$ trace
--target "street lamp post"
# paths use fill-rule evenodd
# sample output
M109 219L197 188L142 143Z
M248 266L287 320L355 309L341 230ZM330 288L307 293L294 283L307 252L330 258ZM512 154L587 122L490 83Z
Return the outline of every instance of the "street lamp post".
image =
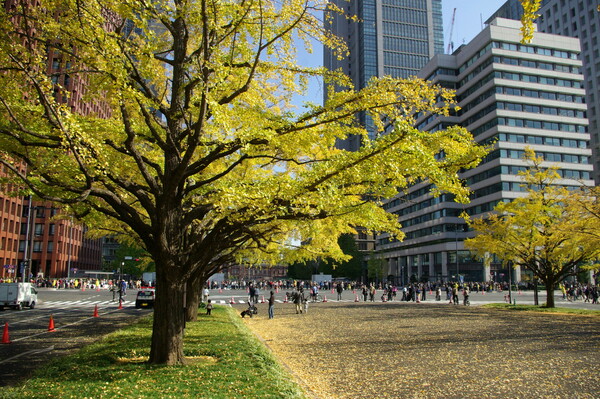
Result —
M32 207L31 206L32 199L29 195L28 201L28 205L26 223L25 242L24 249L24 253L22 273L22 282L26 282L25 278L27 271L27 266L30 260L28 258L30 228ZM15 280L17 279L17 275L15 272Z
M70 220L70 226L69 243L68 247L69 249L68 253L67 272L67 276L68 280L70 278L72 249L73 241L73 219L71 215Z
M455 227L455 235L456 255L456 270L457 280L460 281L459 272L459 260L458 241L458 222Z

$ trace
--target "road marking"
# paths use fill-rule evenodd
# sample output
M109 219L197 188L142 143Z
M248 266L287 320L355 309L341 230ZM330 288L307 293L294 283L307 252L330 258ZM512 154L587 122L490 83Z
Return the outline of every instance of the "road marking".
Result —
M49 346L51 347L40 349L36 349L24 352L10 358L0 361L0 364L6 363L17 358L27 355L32 354L37 354L47 352L54 350L54 346Z
M96 305L111 305L118 306L118 301L113 302L111 301L58 301L57 302L51 301L45 301L44 304L39 306L40 309L49 308L63 307L67 306L72 307L77 307L81 308L86 307L92 307ZM135 301L122 301L123 306L135 304Z
M57 331L73 325L76 325L88 320L92 319L96 319L97 318L93 316L91 317L87 317L85 318L72 323L66 324L59 327L54 327L56 328L52 331L44 331L40 333L30 335L11 340L11 342L16 342L20 341L34 337L50 333L53 333ZM104 315L119 311L119 309L115 309L113 310L101 313L100 315Z

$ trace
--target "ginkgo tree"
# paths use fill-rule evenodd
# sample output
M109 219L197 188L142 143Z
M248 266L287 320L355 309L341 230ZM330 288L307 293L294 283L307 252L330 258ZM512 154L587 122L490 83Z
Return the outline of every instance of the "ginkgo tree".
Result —
M266 264L322 258L345 259L337 240L342 233L354 233L356 225L372 231L386 231L403 238L396 215L385 213L378 200L392 196L415 181L428 179L437 190L455 193L457 200L466 201L469 195L457 172L475 166L486 152L465 129L457 127L426 133L412 127L415 113L447 114L452 104L451 93L420 80L372 79L364 89L356 91L342 73L298 65L295 48L303 42L309 52L314 39L344 55L344 43L324 30L321 16L328 5L326 1L298 0L273 1L173 0L141 1L43 0L43 6L30 6L28 1L0 13L0 162L15 176L10 183L23 185L23 192L60 203L98 233L109 233L145 249L155 263L157 291L149 362L178 365L185 362L183 347L185 293L198 292L198 283L231 262ZM49 49L66 69L71 81L83 82L84 102L111 109L109 118L74 112L67 102L58 102L56 95L74 95L71 86L62 85L47 70ZM292 102L306 93L308 80L319 76L330 91L323 105L307 103L295 109ZM381 134L372 139L353 117L361 110L370 113ZM362 136L362 148L355 152L339 151L334 143L351 135Z
M587 196L584 191L572 192L559 184L559 177L556 168L543 165L543 158L538 156L528 147L525 152L525 158L531 166L521 174L527 194L510 202L501 202L495 208L493 213L479 218L467 219L470 226L477 235L465 241L465 247L474 251L479 257L484 258L489 254L494 254L506 264L527 269L545 284L547 295L546 307L554 307L554 288L566 277L575 274L579 266L587 265L600 257L600 245L585 232L598 225L583 209L572 205L576 197L587 203L583 198Z

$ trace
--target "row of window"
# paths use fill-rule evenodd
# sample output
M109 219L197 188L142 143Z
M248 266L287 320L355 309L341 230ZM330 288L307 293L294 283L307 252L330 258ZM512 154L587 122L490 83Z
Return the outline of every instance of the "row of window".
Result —
M494 118L470 132L476 137L494 127L498 125L514 127L520 127L558 131L562 131L574 133L586 133L586 127L582 125L568 124L552 122L528 120L513 118Z
M503 71L494 71L494 77L502 79L532 83L536 83L555 86L563 87L576 88L582 88L583 86L582 81L566 79L561 79L557 78L526 74Z
M586 133L586 126L583 125L553 122L547 121L531 120L515 118L508 118L500 117L496 123L501 126L518 127L549 130L576 133Z
M414 201L417 198L429 194L432 188L432 185L428 185L417 190L412 191L412 192L401 197L398 197L387 203L382 207L386 210L397 206L403 203L406 203L410 201ZM443 194L438 197L442 203L443 202L448 201L447 194Z
M439 219L443 217L459 217L462 212L462 209L450 208L445 208L432 212L426 213L410 219L404 220L401 223L403 227L409 227L413 226L430 221ZM394 212L395 214L399 214L399 212Z
M459 74L463 73L464 71L472 65L480 58L492 49L492 43L490 43L481 49L466 62L459 68Z
M450 223L448 224L442 224L429 227L405 233L405 240L416 239L446 232L456 232L456 223ZM463 226L462 224L458 227Z
M553 71L580 74L580 67L572 65L568 65L545 62L514 58L508 57L504 57L497 56L493 57L493 62L509 65L517 65L519 66Z
M567 59L578 59L578 53L564 51L556 49L529 45L495 41L491 43L494 49L495 48L512 51L517 51L531 54L535 54L555 57Z
M33 252L37 253L42 252L43 248L43 242L41 241L34 241L33 244ZM54 251L54 242L52 241L48 241L47 244L46 248L46 252L50 253ZM19 251L22 252L25 250L25 243L26 242L23 241L19 242ZM67 245L69 244L65 244L65 246Z
M509 200L496 200L489 202L469 207L465 209L465 213L471 216L480 214L490 212L494 209L499 202L506 202Z
M496 103L498 109L505 110L540 114L549 115L569 117L582 118L586 118L584 110L577 110L542 106L526 104L513 103L501 102Z
M556 169L557 174L562 178L568 179L583 180L590 180L591 176L591 172L587 171L564 169ZM502 165L501 168L501 172L504 174L518 175L519 173L523 173L527 171L527 167L523 166L511 165Z
M566 154L559 153L541 152L536 152L536 155L543 158L545 161L552 162L559 162L579 164L589 164L589 157L584 155ZM519 159L523 159L525 155L525 150L507 149L500 149L500 157L503 158Z
M550 48L538 47L520 44L502 42L494 41L479 51L458 69L458 74L462 73L472 65L492 48L497 48L514 51L519 51L529 53L552 56L560 58L573 59L578 59L578 54ZM552 64L552 68L554 69L556 65L557 70L564 70L565 66L560 66L557 64ZM548 65L543 63L541 67L543 69L547 69ZM569 68L570 73L574 71ZM431 76L426 79L430 79L433 76ZM478 70L481 71L481 66Z
M574 148L588 148L588 141L565 138L548 137L519 134L514 134L500 133L497 137L499 141L505 142L522 143L544 145L558 146Z
M581 104L581 103L585 103L585 98L584 96L561 93L550 92L539 90L524 89L518 88L510 87L496 86L496 94L502 94L535 98L539 98L547 100L553 100L562 101Z
M34 229L34 235L38 236L42 236L44 233L44 224L40 223L36 223ZM54 235L55 233L55 224L52 223L48 225L48 235ZM26 235L27 233L27 226L26 222L21 224L21 229L20 234L22 235Z
M385 5L389 5L410 8L415 9L426 10L427 8L427 1L425 0L382 0L382 4Z
M402 52L406 53L419 54L428 54L429 47L427 40L421 40L398 38L399 37L384 36L384 49L390 51Z
M400 209L391 213L398 215L400 217L416 213L423 209L438 205L444 202L444 200L449 198L431 197L422 201L414 203L411 206ZM456 210L451 208L446 208L442 216L458 216L460 212Z
M392 6L386 5L382 5L382 20L387 21L392 21L396 22L420 25L427 26L427 10L422 10L410 9L403 7Z
M472 79L480 73L486 68L492 64L492 58L488 58L488 59L474 69L462 79L458 82L458 87L462 87L464 86Z
M384 66L384 75L390 76L394 78L402 78L406 79L407 78L416 76L420 68L416 68L412 69L395 67L388 66Z
M389 66L401 65L410 68L422 68L429 60L429 56L422 56L403 53L396 53L388 51L384 51L384 65L391 65Z
M382 24L383 30L383 34L386 35L397 36L409 38L419 39L428 38L428 30L426 26L413 25L403 24L394 23L394 22L383 21Z

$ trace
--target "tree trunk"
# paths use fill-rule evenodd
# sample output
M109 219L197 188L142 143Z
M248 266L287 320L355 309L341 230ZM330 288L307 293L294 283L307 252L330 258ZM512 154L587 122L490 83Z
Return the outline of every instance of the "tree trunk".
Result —
M167 271L174 270L163 264L163 267L157 267L157 277L156 294L154 310L153 327L150 356L149 362L155 364L177 365L186 363L183 351L183 339L185 324L184 306L185 282L173 276L167 277Z
M550 308L554 308L555 306L554 293L554 280L550 281L545 281L546 287L546 295L547 293L546 307Z
M186 293L186 313L185 318L186 322L192 322L197 320L199 304L200 304L200 294L202 289L201 284L202 277L197 279L193 279L188 280L187 284Z

